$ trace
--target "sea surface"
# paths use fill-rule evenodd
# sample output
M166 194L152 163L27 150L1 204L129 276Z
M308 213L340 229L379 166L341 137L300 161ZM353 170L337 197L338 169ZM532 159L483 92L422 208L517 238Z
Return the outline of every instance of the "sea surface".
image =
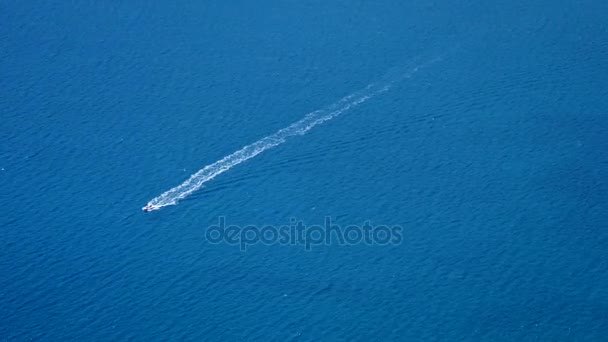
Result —
M601 341L608 336L608 1L596 0L269 1L30 1L4 0L0 6L0 341L403 341ZM401 242L389 245L328 243L307 248L298 244L254 244L245 250L228 243L210 243L207 232L222 217L233 225L286 225L294 218L308 225L322 224L327 216L340 226L371 224L403 227ZM140 210L149 201L183 182L199 170L318 111L332 109L340 100L379 82L389 87L319 124L229 168L177 203L146 214Z

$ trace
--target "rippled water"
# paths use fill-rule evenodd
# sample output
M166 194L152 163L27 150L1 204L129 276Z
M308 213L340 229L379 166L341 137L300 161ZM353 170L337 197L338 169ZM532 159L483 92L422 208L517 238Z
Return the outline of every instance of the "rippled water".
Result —
M0 177L3 187L0 196L0 340L279 340L600 340L608 334L607 192L608 64L608 6L602 1L461 1L409 2L385 0L372 2L216 2L197 4L179 1L159 4L137 1L122 4L7 1L0 11L0 110ZM318 225L329 215L342 227L365 222L403 226L403 242L397 246L321 245L307 251L301 246L253 245L244 252L229 244L209 244L204 232L222 216L237 225L289 224L291 218ZM140 206L205 167L380 79L390 70L411 68L439 56L441 60L392 85L391 89L322 124L222 173L179 204L148 214Z

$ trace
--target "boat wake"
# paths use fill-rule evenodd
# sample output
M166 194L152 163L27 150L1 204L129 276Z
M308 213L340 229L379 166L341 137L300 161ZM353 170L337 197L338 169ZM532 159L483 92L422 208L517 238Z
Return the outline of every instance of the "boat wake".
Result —
M198 190L207 182L236 166L268 150L284 143L291 137L303 135L316 126L334 118L374 97L387 91L397 82L410 77L420 69L440 60L440 58L436 58L404 72L392 71L380 81L372 84L343 98L335 103L319 110L309 113L300 120L229 155L203 168L192 175L180 185L170 189L149 201L147 205L141 209L145 211L153 211L169 205L175 205L180 201Z

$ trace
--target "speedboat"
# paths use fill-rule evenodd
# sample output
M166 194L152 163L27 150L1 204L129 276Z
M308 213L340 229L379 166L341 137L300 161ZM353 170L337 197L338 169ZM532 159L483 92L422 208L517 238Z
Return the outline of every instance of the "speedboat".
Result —
M148 212L158 209L159 208L150 204L147 205L142 208L142 210Z

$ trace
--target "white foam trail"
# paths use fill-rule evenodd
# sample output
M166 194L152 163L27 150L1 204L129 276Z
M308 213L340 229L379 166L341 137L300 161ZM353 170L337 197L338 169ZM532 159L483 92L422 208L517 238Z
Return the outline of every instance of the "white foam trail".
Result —
M337 102L323 109L312 112L293 124L255 142L207 166L190 176L186 181L154 198L142 209L147 211L156 210L166 206L177 204L179 200L183 199L200 189L205 183L235 166L244 162L258 155L263 152L286 142L288 138L299 135L303 135L316 126L324 122L328 121L376 96L389 90L395 82L409 77L421 68L440 59L436 58L431 61L418 66L405 73L385 77L383 81L370 84L365 88L343 98Z

